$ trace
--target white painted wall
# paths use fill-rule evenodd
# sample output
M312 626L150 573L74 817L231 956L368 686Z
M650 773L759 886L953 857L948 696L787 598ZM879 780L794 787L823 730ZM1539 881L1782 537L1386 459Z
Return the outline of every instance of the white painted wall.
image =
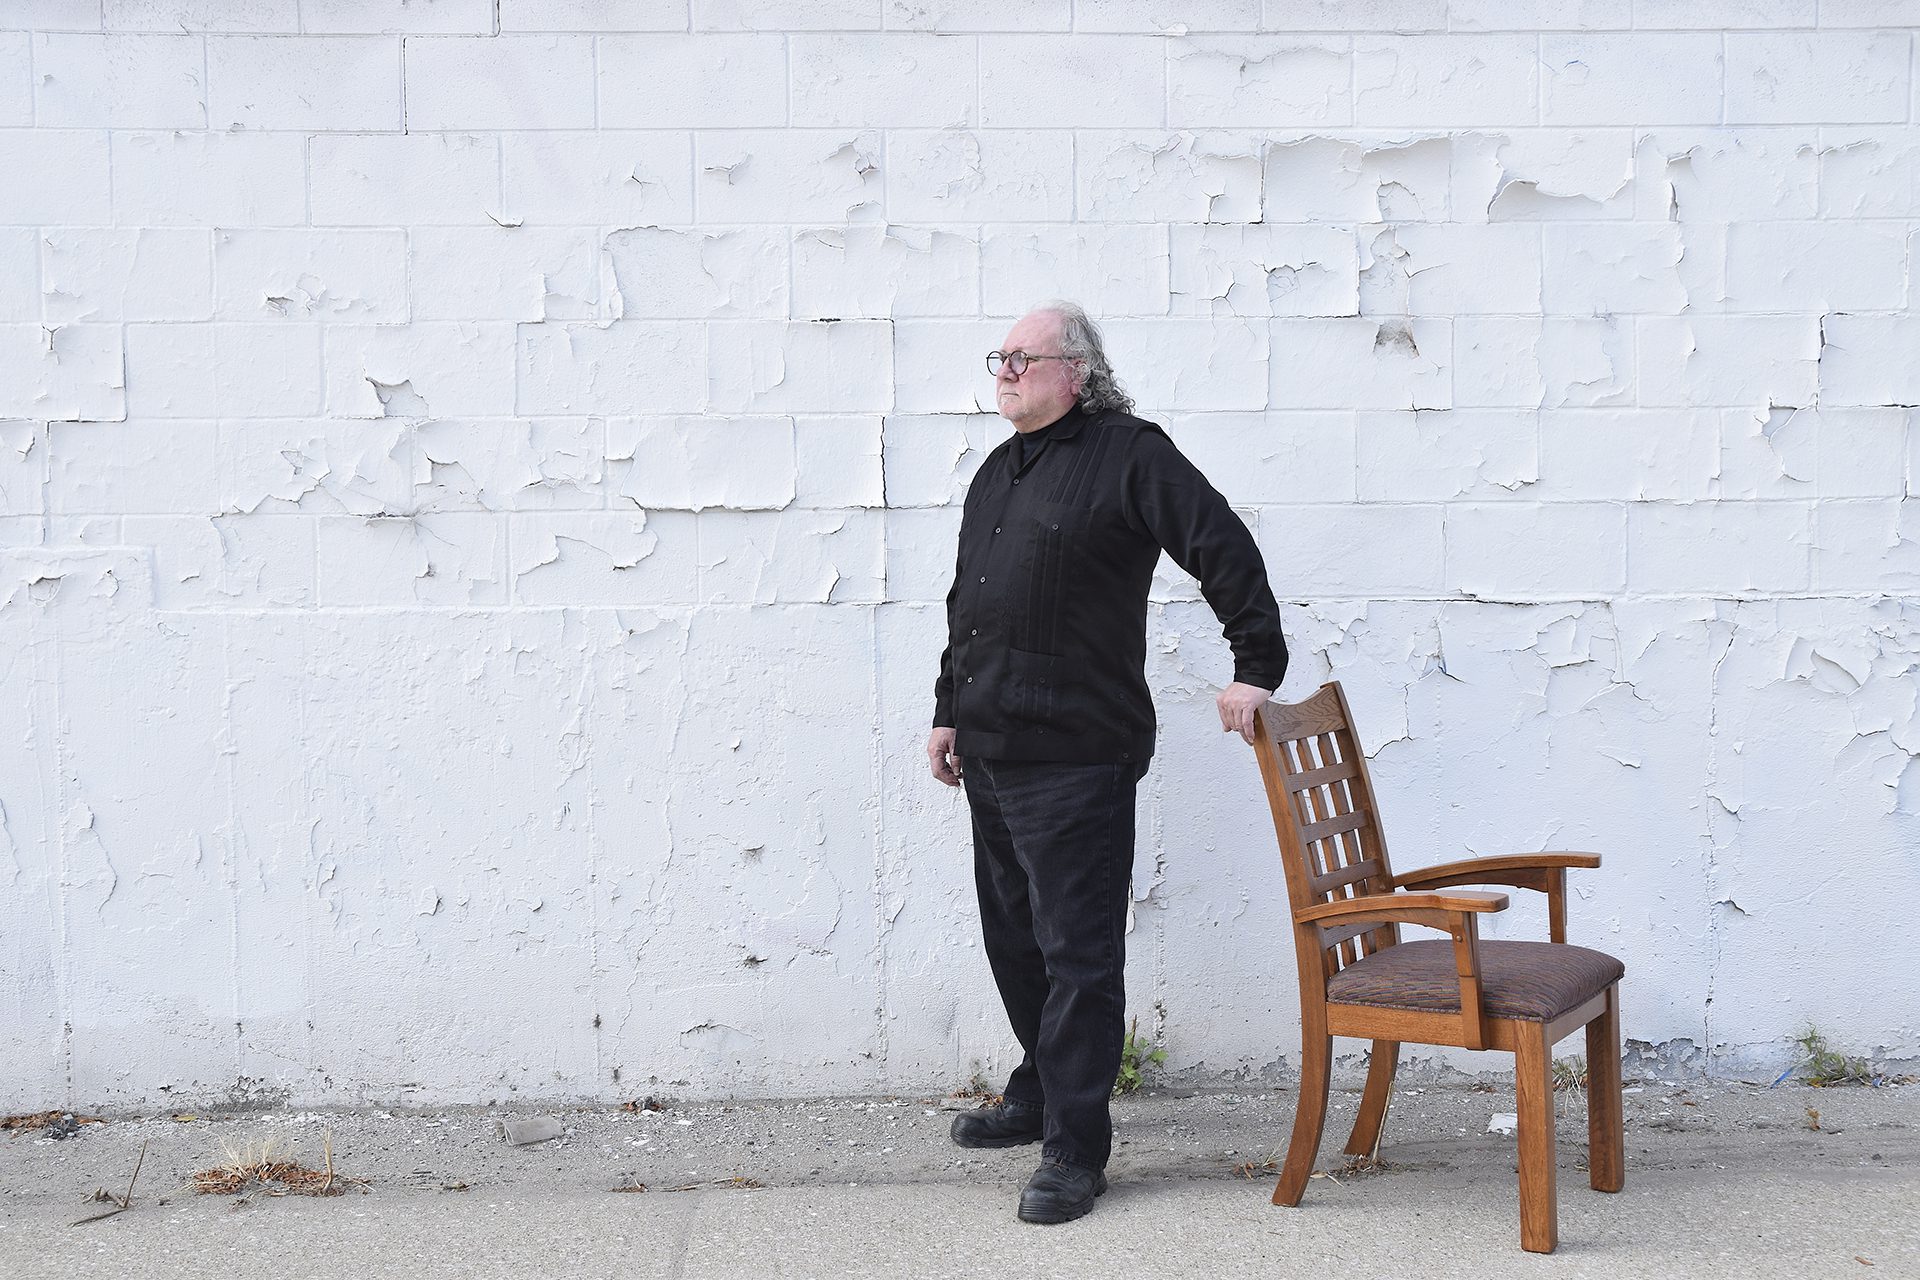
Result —
M312 1103L936 1089L1010 1060L976 933L963 802L928 778L923 755L960 495L1000 424L981 357L1033 300L1067 294L1106 318L1123 380L1242 510L1265 550L1296 654L1288 697L1338 676L1358 707L1399 863L1550 847L1600 850L1605 869L1577 877L1574 934L1627 960L1626 1033L1680 1067L1771 1075L1810 1020L1849 1051L1920 1057L1918 666L1920 320L1912 311L1920 178L1911 4L1212 0L603 0L12 0L0 7L0 1050L8 1107L240 1096ZM1151 621L1162 748L1144 795L1130 958L1131 1001L1193 1079L1271 1075L1294 1050L1296 1000L1281 878L1250 752L1219 733L1210 700L1230 663L1191 582L1167 572ZM1536 934L1533 904L1488 933Z

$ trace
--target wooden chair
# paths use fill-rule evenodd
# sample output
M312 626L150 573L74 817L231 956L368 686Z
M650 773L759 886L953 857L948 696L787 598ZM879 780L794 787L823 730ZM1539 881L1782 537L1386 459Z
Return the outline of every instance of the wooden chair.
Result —
M1297 1206L1316 1161L1325 1115L1333 1035L1373 1040L1371 1062L1358 1116L1345 1152L1364 1156L1376 1152L1402 1042L1505 1051L1515 1054L1522 1247L1550 1253L1558 1243L1551 1047L1577 1028L1586 1028L1590 1186L1613 1193L1624 1185L1618 987L1624 966L1606 954L1565 944L1565 871L1599 866L1597 854L1546 852L1458 861L1398 876L1392 872L1366 765L1339 682L1330 682L1299 704L1268 703L1257 715L1256 751L1283 855L1298 959L1303 1041L1300 1094L1288 1155L1272 1199L1276 1205ZM1551 942L1478 940L1477 916L1507 908L1507 894L1446 887L1492 883L1545 892ZM1427 926L1450 934L1451 940L1400 941L1400 924Z

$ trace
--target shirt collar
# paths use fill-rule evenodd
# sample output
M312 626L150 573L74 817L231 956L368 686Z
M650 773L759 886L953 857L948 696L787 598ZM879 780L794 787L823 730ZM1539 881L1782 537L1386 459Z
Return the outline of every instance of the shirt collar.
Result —
M1070 439L1076 435L1086 423L1088 415L1077 400L1064 415L1046 428L1048 440L1054 441Z

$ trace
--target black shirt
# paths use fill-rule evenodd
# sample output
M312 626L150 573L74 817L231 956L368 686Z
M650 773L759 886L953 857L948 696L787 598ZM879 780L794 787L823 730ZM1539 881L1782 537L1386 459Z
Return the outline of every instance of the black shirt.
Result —
M954 582L947 599L949 638L936 684L935 726L954 726L959 756L1085 762L1146 761L1154 751L1155 717L1145 676L1146 614L1152 574L1162 549L1198 581L1232 645L1235 680L1270 690L1280 686L1288 660L1277 608L1257 545L1225 500L1157 425L1123 413L1087 412L1077 405L1043 432L1013 437L988 455L966 493Z

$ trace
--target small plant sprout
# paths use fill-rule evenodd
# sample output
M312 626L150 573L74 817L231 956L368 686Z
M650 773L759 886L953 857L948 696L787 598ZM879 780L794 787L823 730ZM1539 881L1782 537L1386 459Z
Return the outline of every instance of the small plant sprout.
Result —
M1555 1098L1557 1112L1565 1104L1565 1114L1577 1114L1576 1108L1584 1104L1589 1077L1585 1056L1577 1056L1555 1059L1552 1065L1551 1085Z
M1123 1042L1121 1064L1112 1092L1117 1096L1135 1091L1142 1085L1148 1071L1164 1064L1167 1056L1166 1050L1141 1037L1138 1031L1138 1015L1132 1018Z
M1808 1030L1793 1042L1799 1047L1801 1055L1774 1083L1779 1084L1799 1069L1804 1069L1803 1080L1810 1085L1822 1087L1850 1084L1875 1085L1881 1079L1867 1059L1848 1056L1832 1049L1824 1035L1815 1027L1809 1026Z
M1555 1059L1553 1064L1552 1075L1553 1089L1557 1092L1575 1092L1584 1091L1588 1084L1588 1071L1584 1056Z

